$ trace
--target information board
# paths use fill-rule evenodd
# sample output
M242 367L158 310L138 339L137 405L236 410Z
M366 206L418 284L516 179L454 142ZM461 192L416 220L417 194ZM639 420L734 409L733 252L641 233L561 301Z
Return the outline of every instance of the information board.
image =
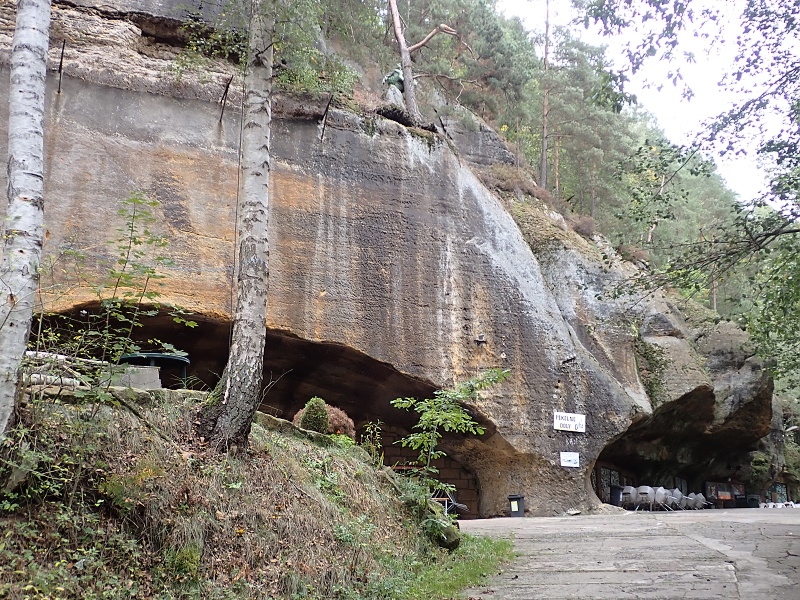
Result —
M579 452L560 452L560 456L561 466L566 467L579 467Z
M567 413L554 411L554 429L557 430L579 432L586 432L586 419L584 414Z

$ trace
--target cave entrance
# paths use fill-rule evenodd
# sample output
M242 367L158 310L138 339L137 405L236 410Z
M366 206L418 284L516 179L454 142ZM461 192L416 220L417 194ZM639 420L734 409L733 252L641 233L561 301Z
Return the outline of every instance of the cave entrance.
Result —
M389 401L399 397L430 397L436 389L432 384L402 373L392 366L342 344L308 341L285 331L268 330L264 366L264 394L260 411L290 421L312 396L319 396L329 404L345 411L355 423L358 438L367 423L381 420L384 461L386 465L405 465L415 459L418 454L393 443L409 432L416 422L416 414L394 408ZM196 313L189 317L197 326L191 327L175 322L167 310L141 318L142 326L134 329L134 338L140 340L141 352L158 351L156 347L148 345L148 340L159 340L187 353L190 360L186 373L189 386L198 389L211 389L219 379L228 359L230 321ZM478 487L476 478L470 468L448 457L435 462L441 481L455 485L457 500L470 508L462 517L478 517ZM95 303L77 306L64 314L75 326L89 321L89 315L99 311L99 306Z
M757 442L764 433L756 430L746 431L727 423L714 427L715 396L712 386L702 385L674 401L660 405L652 414L633 423L628 430L605 447L598 458L591 474L593 488L600 499L608 502L610 484L659 487L678 489L685 494L691 492L706 492L708 482L727 481L744 489L742 481L742 464L746 464L748 453L755 450Z
M704 434L713 419L714 397L711 386L701 386L674 401L660 406L650 416L641 418L633 423L628 430L606 446L597 459L592 474L593 488L601 500L608 501L610 484L637 486L646 485L656 488L660 486L670 489L691 487L693 491L700 491L709 464L721 450L710 445Z

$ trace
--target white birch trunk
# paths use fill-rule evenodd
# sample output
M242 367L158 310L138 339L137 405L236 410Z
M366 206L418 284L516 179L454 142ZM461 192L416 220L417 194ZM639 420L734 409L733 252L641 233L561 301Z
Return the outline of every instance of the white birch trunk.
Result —
M0 441L4 438L13 413L18 392L19 370L29 336L39 278L39 267L43 238L44 103L51 7L50 0L18 0L15 32L12 45L9 98L8 181L8 205L4 227L2 258L0 265Z
M243 448L246 444L254 414L260 404L266 334L266 318L269 266L268 231L270 170L270 139L273 49L272 44L274 19L267 17L265 9L271 4L262 0L252 0L252 17L250 29L248 65L246 74L241 155L241 190L238 224L237 296L229 360L224 377L220 404L211 411L207 434L211 443L220 449Z

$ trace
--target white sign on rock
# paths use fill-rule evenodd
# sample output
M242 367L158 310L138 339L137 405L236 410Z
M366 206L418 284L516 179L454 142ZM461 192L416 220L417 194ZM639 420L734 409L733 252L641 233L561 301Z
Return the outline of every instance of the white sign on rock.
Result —
M586 432L586 418L584 414L567 413L554 411L554 429L557 430L579 432Z
M560 452L560 461L562 467L579 467L579 452Z

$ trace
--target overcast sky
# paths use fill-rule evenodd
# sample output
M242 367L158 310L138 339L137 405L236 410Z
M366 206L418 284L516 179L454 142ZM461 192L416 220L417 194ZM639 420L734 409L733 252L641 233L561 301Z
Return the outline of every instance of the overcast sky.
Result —
M640 106L655 116L659 126L674 144L690 144L696 134L702 130L704 122L729 108L736 99L717 85L726 68L732 64L736 49L734 44L715 43L711 46L701 39L688 35L681 40L682 48L696 53L696 62L679 65L685 82L695 94L690 100L682 98L683 87L667 83L667 73L676 66L651 62L626 86L626 91L637 95ZM749 153L745 156L714 157L719 171L731 189L739 194L742 200L749 200L764 191L765 177L756 160L753 147L748 147L743 143L743 149ZM544 32L545 0L498 0L498 7L508 16L519 16L529 30ZM608 46L608 56L616 62L615 67L624 68L621 50L625 44L623 39L603 38L580 27L573 30L582 39L591 44ZM573 16L569 0L550 0L551 25L567 25ZM738 15L740 0L726 0L731 15ZM695 2L720 6L713 0L695 0ZM727 39L735 39L735 31ZM727 27L735 27L732 22Z

